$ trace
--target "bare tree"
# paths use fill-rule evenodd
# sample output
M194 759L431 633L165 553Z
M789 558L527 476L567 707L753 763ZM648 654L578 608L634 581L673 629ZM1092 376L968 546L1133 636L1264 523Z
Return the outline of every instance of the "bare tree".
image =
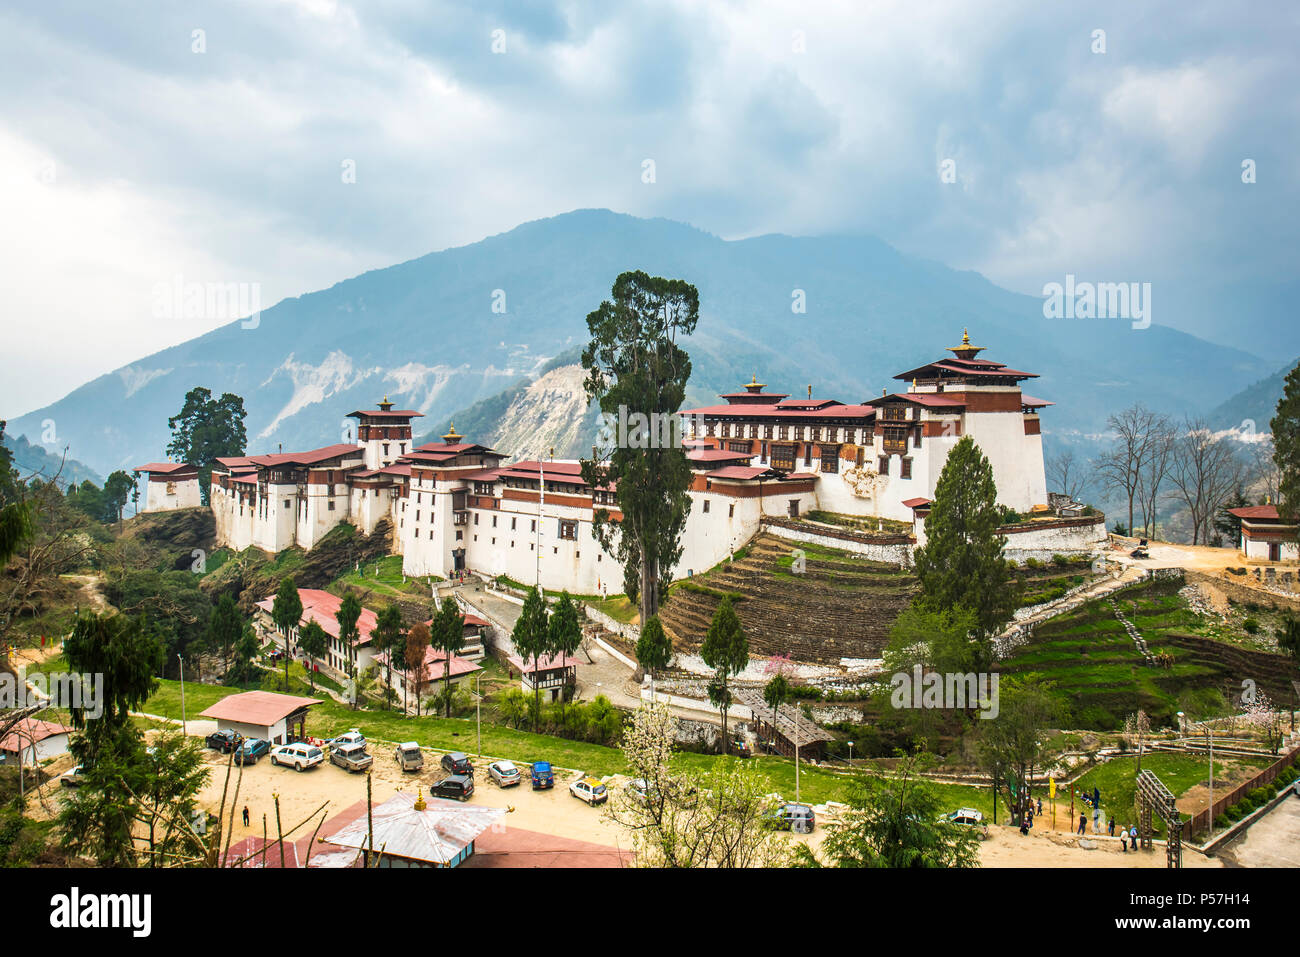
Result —
M1064 447L1060 452L1048 457L1046 465L1047 477L1054 490L1069 496L1074 501L1081 501L1087 485L1086 463L1077 460L1073 447Z
M1102 477L1106 488L1124 495L1127 501L1128 531L1133 533L1135 504L1140 507L1145 499L1144 491L1158 491L1165 467L1152 468L1147 461L1153 450L1154 437L1167 429L1167 421L1164 416L1150 410L1139 403L1109 417L1106 424L1116 437L1113 446L1095 462L1095 468Z
M1270 435L1247 441L1248 457L1250 466L1248 484L1258 492L1258 497L1276 503L1279 499L1279 490L1281 475L1274 458L1274 444Z
M1166 479L1178 434L1166 416L1159 416L1152 420L1147 436L1146 448L1139 474L1139 495L1143 516L1144 534L1148 537L1155 537L1161 489Z
M1244 480L1246 468L1235 447L1235 440L1223 433L1214 433L1203 418L1188 417L1175 443L1169 477L1174 487L1174 497L1189 509L1193 545L1209 540L1211 524L1219 507Z

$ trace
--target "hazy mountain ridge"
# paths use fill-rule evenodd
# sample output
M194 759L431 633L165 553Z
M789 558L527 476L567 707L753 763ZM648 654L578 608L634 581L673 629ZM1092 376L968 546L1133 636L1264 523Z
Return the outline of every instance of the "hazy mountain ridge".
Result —
M1139 400L1166 412L1209 411L1238 384L1266 377L1272 368L1257 357L1157 325L1138 331L1122 320L1047 320L1040 299L1004 291L979 275L904 256L876 238L845 236L799 238L775 235L728 242L684 224L582 209L352 278L265 309L255 329L236 322L97 378L52 405L10 421L13 434L39 435L42 420L53 419L73 455L102 473L162 457L169 438L166 423L195 384L245 398L250 453L317 446L341 440L347 411L371 407L385 395L440 422L531 378L587 341L585 316L605 298L617 273L630 269L688 279L700 288L701 316L696 334L683 343L694 363L687 403L710 403L755 373L775 390L858 401L906 387L891 376L943 355L967 327L988 356L1043 376L1026 384L1028 392L1058 403L1044 413L1045 430L1099 431L1108 413ZM579 412L556 394L533 407L548 417ZM527 432L521 412L505 430L523 440ZM554 420L557 454L568 433ZM791 311L801 289L807 312Z

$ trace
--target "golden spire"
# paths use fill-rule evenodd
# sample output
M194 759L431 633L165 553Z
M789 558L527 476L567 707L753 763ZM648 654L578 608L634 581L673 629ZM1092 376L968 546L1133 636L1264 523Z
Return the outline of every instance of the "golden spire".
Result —
M970 339L968 329L964 328L962 342L963 346L970 346Z
M422 791L417 789L417 799L414 804L414 809L418 811L425 811L427 807Z

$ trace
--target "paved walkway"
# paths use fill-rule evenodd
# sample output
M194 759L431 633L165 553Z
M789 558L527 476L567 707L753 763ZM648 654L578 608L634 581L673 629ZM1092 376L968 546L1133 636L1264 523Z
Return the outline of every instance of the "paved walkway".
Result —
M1249 826L1241 838L1235 838L1217 855L1229 866L1256 867L1300 867L1300 798L1292 796L1285 799Z

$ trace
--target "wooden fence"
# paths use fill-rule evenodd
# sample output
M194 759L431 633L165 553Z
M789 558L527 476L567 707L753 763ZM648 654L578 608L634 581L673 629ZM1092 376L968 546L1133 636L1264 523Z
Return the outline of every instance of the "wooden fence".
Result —
M1184 826L1184 833L1190 836L1208 833L1211 821L1219 816L1229 807L1243 799L1250 791L1270 783L1285 769L1295 763L1300 754L1300 749L1295 749L1284 755L1250 779L1215 800L1212 806L1192 816Z

